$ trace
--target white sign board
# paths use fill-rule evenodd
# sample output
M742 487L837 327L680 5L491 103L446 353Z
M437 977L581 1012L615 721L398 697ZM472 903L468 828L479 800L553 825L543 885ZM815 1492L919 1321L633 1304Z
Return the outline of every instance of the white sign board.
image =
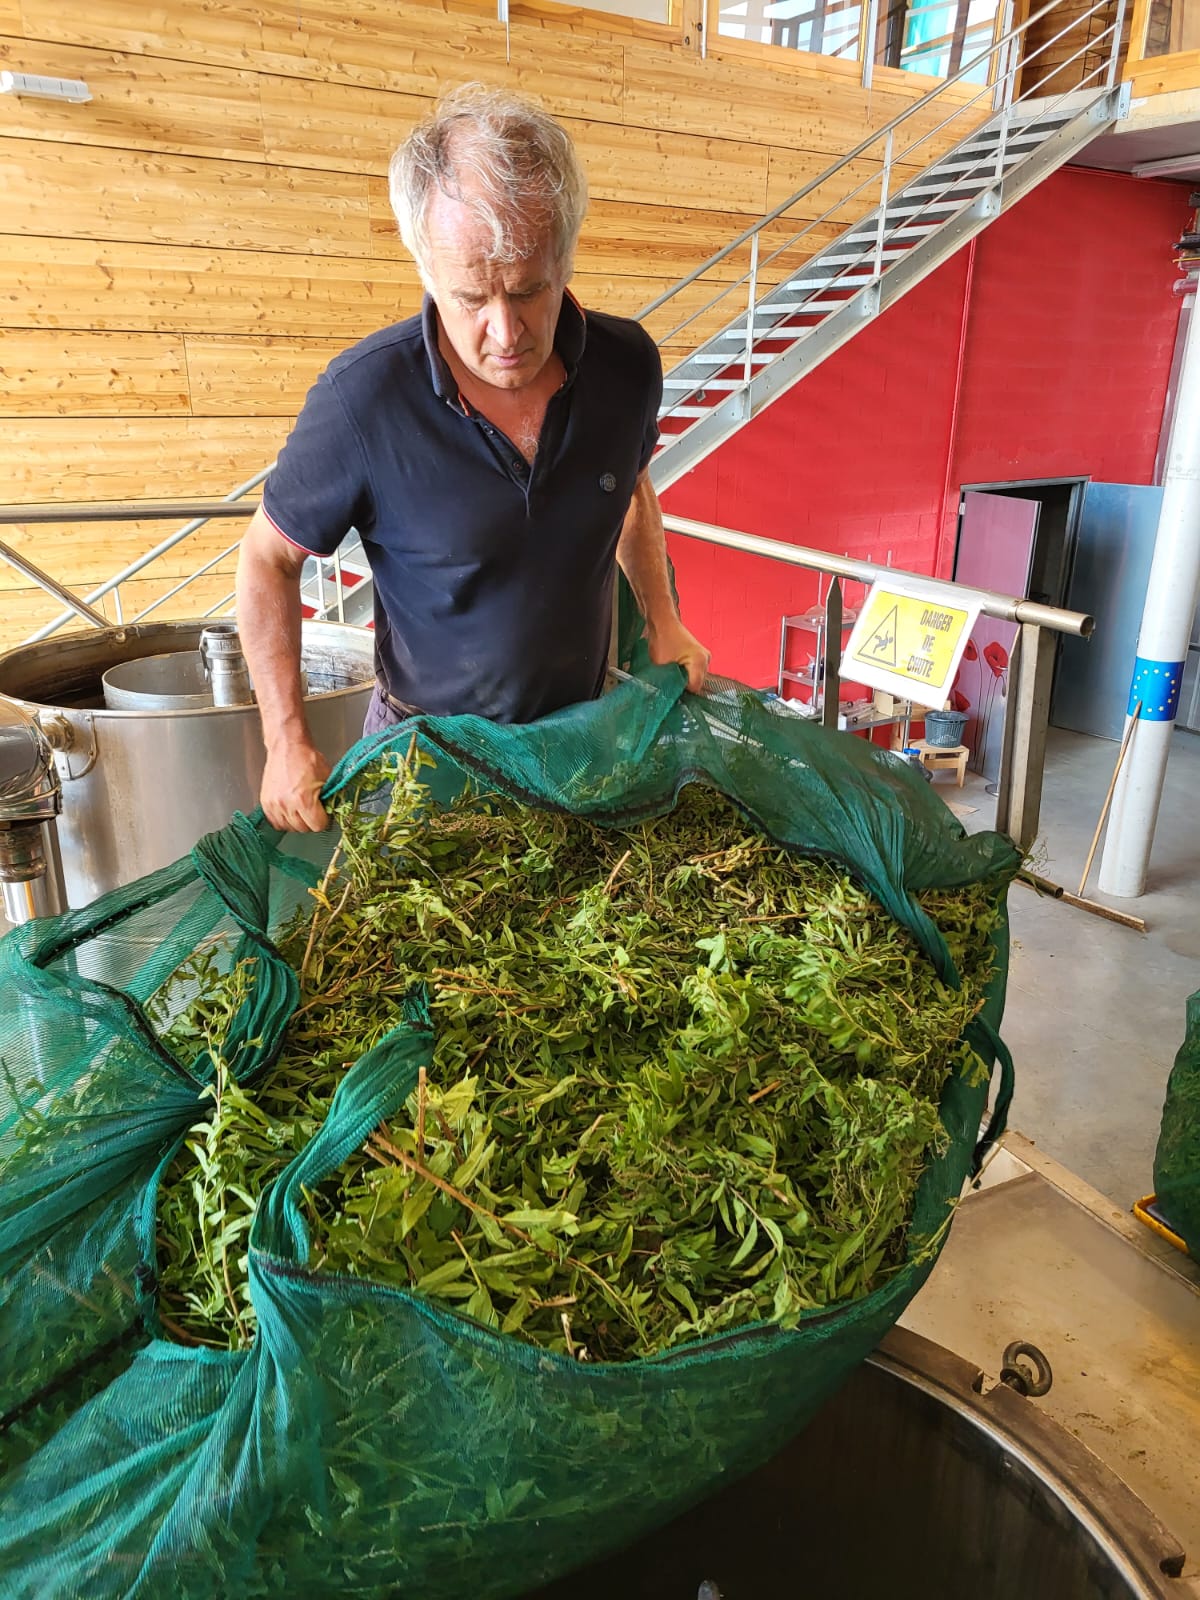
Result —
M962 656L980 610L980 601L965 591L963 600L948 604L942 591L921 591L917 584L878 583L871 588L846 646L840 667L843 679L889 692L930 709L945 708Z

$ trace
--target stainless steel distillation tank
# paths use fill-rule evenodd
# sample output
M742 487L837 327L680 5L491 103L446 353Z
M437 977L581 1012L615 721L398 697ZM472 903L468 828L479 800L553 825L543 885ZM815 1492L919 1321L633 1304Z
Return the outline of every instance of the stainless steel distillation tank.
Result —
M0 697L34 720L53 757L62 796L58 832L67 902L82 907L104 892L181 858L202 835L226 824L234 812L255 807L264 761L260 721L231 624L182 620L68 634L16 648L0 658ZM359 738L373 682L373 637L369 631L336 623L306 621L301 631L306 713L315 742L331 763ZM105 678L136 662L143 671L130 670L133 685L105 694Z
M804 1600L1182 1600L1197 1593L1185 1571L1185 1552L1149 1509L1088 1450L1029 1399L1000 1383L989 1387L979 1371L939 1345L897 1328L806 1428L769 1463L627 1549L525 1597L534 1600Z

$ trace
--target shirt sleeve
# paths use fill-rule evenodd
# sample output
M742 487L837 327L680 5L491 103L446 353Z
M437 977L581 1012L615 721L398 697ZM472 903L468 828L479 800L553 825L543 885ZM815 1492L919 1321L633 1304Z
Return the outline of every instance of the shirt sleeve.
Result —
M647 372L644 403L644 422L639 474L648 466L659 438L658 415L663 395L663 375L660 355L656 344L643 330L647 354Z
M263 488L263 509L280 533L299 548L316 555L331 556L350 529L368 532L373 520L373 496L361 438L329 374L323 373L308 393L303 408Z

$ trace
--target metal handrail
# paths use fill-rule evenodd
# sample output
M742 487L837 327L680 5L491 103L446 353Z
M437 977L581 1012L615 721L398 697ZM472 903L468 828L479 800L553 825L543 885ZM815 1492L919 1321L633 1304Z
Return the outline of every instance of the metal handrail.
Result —
M919 584L923 590L945 595L946 600L961 607L965 597L980 601L980 612L993 618L1044 628L1067 635L1087 638L1095 630L1093 616L1046 605L1025 598L996 591L982 590L921 574L792 544L715 525L667 514L663 519L666 530L697 541L747 553L856 582L871 584L879 580Z
M207 504L204 513L195 517L174 533L85 596L82 601L90 606L200 529L213 515L230 515ZM108 519L134 521L179 514L171 506L170 501L148 501L141 505L136 502L122 502L121 514ZM238 501L264 481L272 469L272 463L216 502L217 507ZM67 610L30 636L26 643L35 643L47 638L72 619L75 610ZM13 511L20 508L6 507L4 511Z

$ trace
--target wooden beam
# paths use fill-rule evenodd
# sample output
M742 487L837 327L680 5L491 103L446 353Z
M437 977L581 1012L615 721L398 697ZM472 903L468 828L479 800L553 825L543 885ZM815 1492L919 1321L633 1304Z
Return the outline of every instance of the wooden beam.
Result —
M580 115L619 121L622 91L621 43L512 22L508 57L505 30L494 9L477 16L458 12L452 20L439 6L406 3L402 0L306 0L298 17L294 0L261 0L261 45L254 62L262 70L297 77L330 79L429 97L448 84L472 81L501 85L535 96L557 115Z
M198 6L179 0L150 5L143 0L87 0L86 4L64 4L62 0L19 0L24 33L31 39L93 47L101 39L109 48L171 59L242 68L250 65L261 40L260 6L253 0L221 0L220 6Z
M0 343L0 411L8 415L44 416L65 415L111 415L136 413L185 414L190 407L182 339L175 336L124 332L94 333L81 331L17 330L8 332Z
M0 97L0 135L120 148L227 157L261 162L264 158L258 79L255 73L117 52L0 37L0 69L35 70L44 75L85 79L93 98L87 106L9 96Z
M345 346L343 340L264 337L207 337L190 335L185 339L187 376L190 388L192 413L197 416L268 416L293 418L299 412L307 392L321 371Z
M5 420L4 437L10 501L30 501L145 498L163 498L182 494L221 495L271 462L286 437L290 420L283 416L262 418L96 417L26 418Z
M0 231L115 240L149 239L158 243L335 255L368 254L370 234L365 178L342 174L334 181L324 174L246 162L135 152L116 153L101 148L14 138L4 144L5 184Z
M1200 88L1200 49L1189 52L1147 59L1139 64L1131 76L1132 92L1135 97L1150 96L1184 90Z
M407 260L366 262L356 257L325 257L245 251L188 249L141 243L95 243L87 240L9 236L0 248L0 327L54 328L315 336L353 340L415 311L421 302L416 270Z

